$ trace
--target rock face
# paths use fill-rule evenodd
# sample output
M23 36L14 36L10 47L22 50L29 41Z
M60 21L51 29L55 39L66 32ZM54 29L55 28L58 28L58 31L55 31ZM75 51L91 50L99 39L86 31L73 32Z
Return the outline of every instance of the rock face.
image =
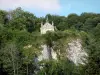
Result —
M51 48L46 45L42 45L43 50L42 50L41 54L38 58L39 61L44 60L48 60L52 58L53 59L57 59L57 55L56 52L54 52L52 48Z
M38 59L39 59L39 61L43 60L47 60L51 58L51 50L46 46L48 45L42 45L43 50L42 50L41 54Z
M69 60L73 61L76 65L80 64L84 64L83 60L84 61L86 61L85 57L87 57L87 54L82 47L81 40L79 39L75 40L74 40L69 43L68 42L67 53L68 55L67 56Z
M88 56L84 49L82 47L81 40L79 39L75 39L77 40L73 40L69 43L68 43L66 51L67 55L66 53L67 58L76 64L76 65L80 64L84 64L83 60L84 61L86 61L86 58L84 58ZM38 59L39 61L44 60L50 60L51 58L57 60L57 55L55 51L54 53L54 50L46 45L42 45L43 50L42 50L41 54Z

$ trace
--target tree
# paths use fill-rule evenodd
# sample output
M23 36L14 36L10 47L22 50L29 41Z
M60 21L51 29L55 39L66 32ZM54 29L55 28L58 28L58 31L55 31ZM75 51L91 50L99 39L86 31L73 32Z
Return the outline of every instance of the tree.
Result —
M17 74L16 70L17 72L16 68L17 70L17 65L18 59L17 61L18 57L18 51L16 46L15 43L7 43L5 47L0 50L2 55L3 55L1 60L2 60L4 68L8 68L13 67L12 68L11 70L8 69L8 73L12 75L16 75Z
M75 27L75 24L77 24L79 20L79 16L76 14L69 14L66 20L66 24L67 22L70 29L71 28Z
M99 31L100 25L99 23L94 29L94 30L93 34L89 35L88 46L87 44L88 53L89 57L87 58L88 60L88 64L87 62L86 67L85 65L83 69L85 70L84 74L85 72L85 75L99 75L100 73L100 67L99 69L100 65L99 63L100 61L100 50L99 52L100 45L99 47L100 43L99 39L100 41L99 37L100 39L99 33L100 35L100 29Z
M3 10L0 10L0 24L5 24L5 20L6 18L7 12Z
M29 32L33 32L35 28L35 20L33 20L37 17L34 16L34 14L24 11L20 8L16 8L15 10L11 11L11 15L12 17L8 25L8 27L9 27L14 30L14 29L23 30L27 30Z

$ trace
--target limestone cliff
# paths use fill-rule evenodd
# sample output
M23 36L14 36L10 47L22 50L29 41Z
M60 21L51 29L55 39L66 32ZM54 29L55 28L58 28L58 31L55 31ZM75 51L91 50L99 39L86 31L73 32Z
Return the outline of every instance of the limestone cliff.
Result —
M82 43L80 39L75 39L77 40L73 40L69 43L68 44L68 45L67 49L66 49L68 53L67 52L68 56L67 54L68 59L69 59L75 63L76 65L80 64L84 64L84 61L86 61L86 58L84 57L87 57L87 54L82 46Z
M81 39L74 39L70 41L67 45L66 49L66 53L65 53L67 58L73 62L77 65L80 64L84 64L84 61L86 61L86 58L84 58L88 56L83 47L82 48L82 43ZM46 45L42 45L43 50L42 50L41 54L38 59L39 59L39 61L43 60L47 60L51 58L57 60L57 55L55 51L51 48L50 48Z

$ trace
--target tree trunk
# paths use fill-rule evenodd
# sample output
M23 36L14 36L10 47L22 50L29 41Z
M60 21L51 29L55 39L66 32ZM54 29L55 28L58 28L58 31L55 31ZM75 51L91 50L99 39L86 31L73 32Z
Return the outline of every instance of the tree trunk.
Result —
M14 75L15 75L15 71L16 73L15 68L14 57L14 56L11 49L11 53L12 61L13 69Z
M18 75L18 61L17 63L17 75Z
M27 75L28 75L28 63L27 65Z

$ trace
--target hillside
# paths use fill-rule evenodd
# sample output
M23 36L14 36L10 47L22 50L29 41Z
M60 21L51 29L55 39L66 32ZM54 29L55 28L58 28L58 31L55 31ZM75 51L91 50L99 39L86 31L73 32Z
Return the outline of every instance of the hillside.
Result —
M99 65L100 59L100 33L100 14L94 13L89 13L85 12L80 15L78 15L74 13L70 14L67 16L52 15L48 14L44 17L36 17L34 14L27 11L22 10L21 8L17 8L17 9L10 11L0 10L0 72L3 73L3 72L7 74L8 75L33 75L31 74L40 75L100 75L100 63ZM45 22L48 17L49 24L50 23L54 22L54 27L56 27L55 31L53 32L48 31L46 34L41 34L40 32L41 22L45 23ZM38 57L41 55L43 50L42 45L46 45L48 48L52 48L51 56L49 60L44 60L38 61ZM55 54L56 52L56 56Z

